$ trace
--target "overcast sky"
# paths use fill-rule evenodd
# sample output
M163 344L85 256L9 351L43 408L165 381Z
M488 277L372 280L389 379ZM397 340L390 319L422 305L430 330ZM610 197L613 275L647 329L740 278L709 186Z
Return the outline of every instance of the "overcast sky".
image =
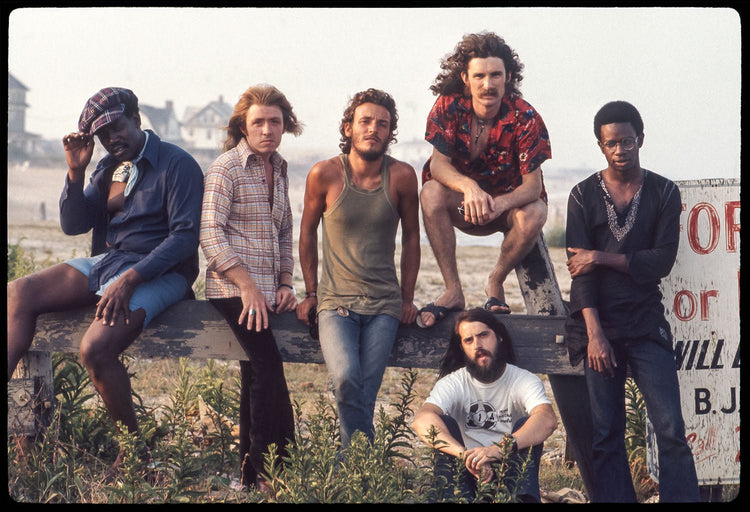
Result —
M249 85L265 82L278 86L289 98L306 129L299 139L286 135L280 150L285 154L310 147L330 156L338 152L338 122L351 94L373 86L393 94L399 110L399 141L423 140L426 116L435 99L428 89L439 70L439 62L466 33L490 30L502 36L517 52L525 67L521 89L526 99L540 112L550 132L553 159L544 165L545 172L576 167L602 168L604 160L595 143L592 127L593 114L608 100L629 100L640 110L645 122L645 144L641 153L641 165L677 180L719 177L740 178L741 31L739 14L724 8L600 8L596 9L540 8L373 9L229 8L29 8L12 11L9 17L9 71L28 88L27 131L55 139L74 129L84 101L103 86L130 87L144 104L160 107L172 99L179 120L188 106L202 106L221 96L232 105Z

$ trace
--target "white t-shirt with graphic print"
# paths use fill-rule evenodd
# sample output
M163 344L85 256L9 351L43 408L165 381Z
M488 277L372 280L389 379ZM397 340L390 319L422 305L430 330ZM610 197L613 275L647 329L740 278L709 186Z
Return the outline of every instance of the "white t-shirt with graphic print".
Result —
M511 433L515 422L528 415L533 408L541 404L550 404L541 380L535 374L508 363L503 375L494 382L486 384L474 379L464 367L438 380L426 401L440 408L444 413L456 419L462 435L465 447L469 449L481 446L487 446L500 441L505 433Z

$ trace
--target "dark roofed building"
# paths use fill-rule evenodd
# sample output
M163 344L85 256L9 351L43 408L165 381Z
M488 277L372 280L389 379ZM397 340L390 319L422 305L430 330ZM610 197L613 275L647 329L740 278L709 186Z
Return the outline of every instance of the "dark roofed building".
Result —
M178 120L175 114L173 101L167 100L164 108L153 107L149 105L141 104L139 108L141 114L142 128L151 128L162 140L173 143L179 146L185 146L185 142L181 134L181 124Z

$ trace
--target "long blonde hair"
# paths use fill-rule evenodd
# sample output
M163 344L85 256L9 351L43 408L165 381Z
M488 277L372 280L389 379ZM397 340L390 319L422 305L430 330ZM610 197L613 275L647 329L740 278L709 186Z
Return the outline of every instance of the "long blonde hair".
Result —
M227 151L235 147L244 136L243 130L246 124L247 112L252 105L277 106L282 110L284 125L284 132L291 133L297 136L302 133L303 125L298 121L290 103L282 92L272 85L262 84L249 87L240 97L229 120L227 127L227 137L223 146L223 151Z

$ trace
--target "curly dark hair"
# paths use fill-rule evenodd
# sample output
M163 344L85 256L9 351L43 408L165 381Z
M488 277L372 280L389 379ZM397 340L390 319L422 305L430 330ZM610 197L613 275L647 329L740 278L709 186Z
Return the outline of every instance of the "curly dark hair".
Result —
M386 145L397 142L396 138L398 117L395 101L389 94L383 91L372 88L365 91L357 92L351 99L345 110L340 124L339 131L341 135L339 146L343 154L349 154L351 150L351 138L346 136L345 131L346 124L353 122L355 110L359 106L366 103L371 103L382 106L387 109L390 115L390 136Z
M601 107L594 118L594 130L597 140L601 141L601 126L614 123L630 123L633 127L638 137L643 137L644 124L640 114L636 107L625 101L612 101Z
M260 84L249 87L240 97L228 122L226 139L223 146L223 151L227 151L235 147L244 136L243 130L246 126L247 114L251 106L255 104L266 106L278 106L282 111L284 126L284 132L291 133L297 136L302 132L303 126L298 120L290 103L282 92L272 85Z
M510 335L506 327L499 319L496 314L481 308L476 308L462 311L456 316L453 331L447 350L440 362L438 379L466 366L466 357L462 345L462 341L458 329L463 322L479 322L483 323L493 330L499 343L497 357L507 363L512 363L516 360Z
M520 84L523 79L522 71L524 67L515 51L499 36L492 32L484 32L465 35L455 48L453 53L446 56L441 63L441 70L430 89L434 95L469 94L460 74L467 72L469 62L474 58L498 57L504 61L506 73L511 77L505 92L521 96Z

